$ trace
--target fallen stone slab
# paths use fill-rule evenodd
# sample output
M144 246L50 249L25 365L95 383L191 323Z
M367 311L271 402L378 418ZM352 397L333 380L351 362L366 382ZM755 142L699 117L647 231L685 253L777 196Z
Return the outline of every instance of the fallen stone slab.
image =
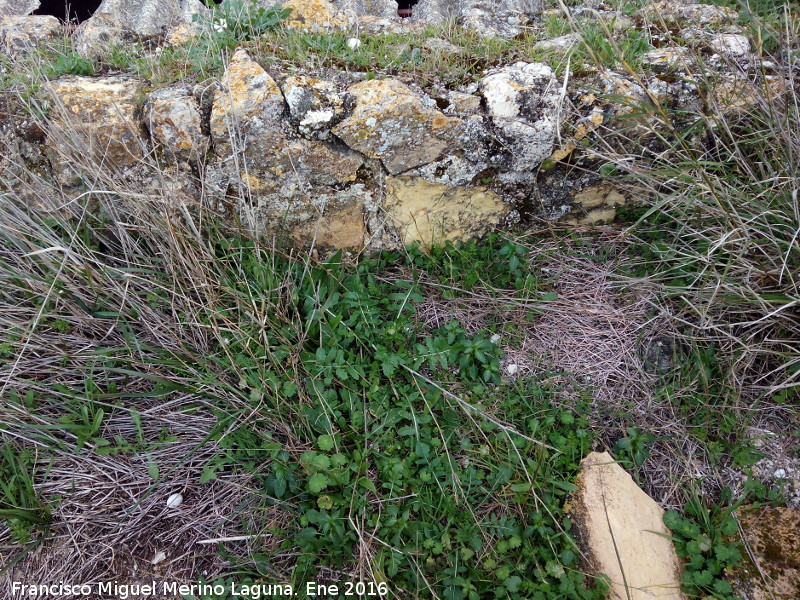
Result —
M611 580L610 598L614 600L686 600L680 588L681 566L670 537L670 533L662 520L664 511L644 492L639 488L628 473L606 452L592 452L584 459L576 483L579 489L569 499L567 510L573 520L583 552L592 569L598 574L606 574Z

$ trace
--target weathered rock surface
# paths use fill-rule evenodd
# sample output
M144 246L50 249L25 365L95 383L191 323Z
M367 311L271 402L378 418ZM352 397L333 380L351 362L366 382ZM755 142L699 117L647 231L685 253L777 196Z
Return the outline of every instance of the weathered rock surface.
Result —
M81 77L67 76L44 85L52 100L51 116L53 120L48 136L46 150L58 182L64 185L78 185L81 173L89 177L98 169L123 170L136 164L145 153L145 141L139 113L140 109L141 80L119 76L111 77Z
M530 170L536 168L553 150L561 105L561 97L558 83L550 67L544 64L519 62L513 65L493 70L481 81L481 90L486 103L488 113L509 153L510 169L515 170Z
M663 25L669 28L690 24L696 27L701 27L709 25L732 24L738 17L738 13L730 8L716 5L695 3L690 0L659 0L641 8L638 14L657 25Z
M35 15L33 16L6 16L0 17L0 53L13 58L19 58L38 46L45 44L47 41L56 39L61 31L61 25L55 17L45 15L41 16Z
M54 121L46 143L25 141L11 135L3 168L13 179L25 171L14 167L14 160L51 182L74 186L89 171L110 167L112 177L122 174L131 185L154 179L145 162L174 178L185 196L193 193L191 178L202 172L202 188L216 204L257 229L281 229L291 240L336 247L396 248L405 242L461 239L528 216L586 225L613 220L620 205L638 198L607 186L597 174L593 142L604 136L603 143L642 158L665 151L658 127L659 104L678 120L681 114L722 114L738 119L755 103L767 101L759 82L779 101L788 88L786 76L754 55L748 40L732 21L736 13L711 5L661 1L650 4L633 20L596 2L571 12L583 21L601 20L611 34L632 26L646 34L656 48L641 57L647 68L639 77L590 67L559 80L545 64L520 62L483 72L482 79L456 87L441 80L423 88L407 79L369 80L363 73L337 73L327 65L310 72L278 61L268 72L241 50L235 53L222 80L198 84L194 97L178 84L144 94L149 82L120 77L63 78L46 87L66 109L49 112ZM419 0L410 19L398 17L396 0L287 0L295 27L318 32L350 23L362 36L421 30L423 23L454 18L492 35L512 32L540 7L538 0ZM206 10L198 0L105 0L95 16L80 24L72 46L83 56L100 56L113 46L156 36L159 46L190 38L201 26L191 16ZM0 21L0 43L7 55L46 42L58 25L44 17L10 17ZM448 39L426 37L419 50L442 56L465 50ZM700 86L694 57L701 56L719 72L711 86ZM572 34L547 41L538 47L567 51L578 39ZM618 135L614 130L617 116L625 116L626 134ZM698 135L690 141L701 149L704 142ZM215 89L213 104L200 106Z
M234 55L215 95L210 124L210 131L215 143L215 150L218 156L225 156L240 152L246 146L256 144L263 146L266 152L275 144L273 139L278 137L285 110L283 96L276 82L244 50L239 50Z
M509 210L497 194L483 187L452 187L412 177L388 177L386 183L385 209L391 224L397 229L404 245L418 242L424 246L451 240L464 240L486 233L498 225Z
M135 40L136 36L134 32L124 28L118 24L110 14L96 14L79 25L71 40L73 50L79 55L85 58L94 58L102 56L112 50L115 46L127 44Z
M146 36L162 33L164 29L179 22L191 22L194 14L201 13L206 10L204 6L200 0L104 0L93 15L107 14L118 27L132 31L138 35Z
M686 600L680 589L680 564L669 536L670 532L662 522L663 510L635 484L630 475L621 468L607 452L592 452L583 460L581 471L576 482L579 488L570 499L568 510L575 522L583 549L595 570L610 577L612 585L610 598L614 600L650 600L654 599Z
M314 231L317 241L337 238L329 229L350 232L339 240L348 246L356 239L363 240L363 225L354 229L354 220L362 221L363 204L370 193L355 182L365 158L341 144L307 140L295 134L290 126L286 104L278 84L245 51L237 51L230 63L213 103L210 125L217 161L209 167L210 182L221 194L231 190L246 201L240 208L263 227L294 231L294 238ZM322 222L321 231L317 226L318 221Z
M40 6L40 0L0 0L0 15L5 16L24 16L30 14Z
M709 45L714 51L727 56L741 57L746 56L750 53L750 43L748 38L743 35L735 34L721 33L713 36L709 41Z
M300 133L310 139L327 139L330 135L330 129L344 118L351 109L354 102L349 95L339 93L333 83L305 76L293 76L286 79L282 88L292 119L296 124Z
M520 33L523 27L528 24L532 16L540 12L542 5L541 0L420 0L412 9L412 15L408 22L415 25L424 24L440 25L455 19L465 26L487 35L512 37ZM334 5L351 19L379 18L394 21L398 20L398 6L396 0L334 0Z
M553 38L539 41L535 45L536 49L548 51L560 50L565 52L570 49L581 41L580 35L576 33L569 33Z
M201 115L196 102L187 90L180 86L173 86L156 90L150 94L145 105L145 122L153 141L161 147L170 161L201 163L208 149L209 141L202 131Z
M781 507L742 507L738 513L745 539L757 563L738 567L734 574L740 592L745 592L750 600L794 600L800 597L800 509Z
M486 35L491 35L503 37L513 37L519 34L535 13L541 12L542 3L538 0L462 0L460 19L463 25Z
M176 39L188 39L196 24L193 21L195 14L202 14L208 10L199 0L103 0L91 18L81 23L72 39L73 49L83 57L96 57L102 55L118 44L123 44L139 36L151 36L171 31L174 38L180 27L185 32Z
M334 128L332 132L349 146L371 158L379 159L392 175L435 161L452 142L455 129L459 122L457 118L447 116L437 109L432 101L427 102L403 83L393 80L375 80L362 82L348 88L348 92L356 98L356 105L351 115Z
M303 31L312 32L323 30L340 29L346 28L350 23L346 13L337 9L329 0L290 0L283 3L282 7L291 11L288 19L283 22L285 26Z
M399 18L397 13L398 7L396 0L334 0L335 6L353 20L363 16L370 16L395 20Z

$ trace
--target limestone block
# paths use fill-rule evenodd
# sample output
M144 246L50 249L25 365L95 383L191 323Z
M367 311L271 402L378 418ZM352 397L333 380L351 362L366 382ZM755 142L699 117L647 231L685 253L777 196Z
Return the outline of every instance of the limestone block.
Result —
M485 233L501 223L510 210L497 194L483 187L452 187L414 177L388 177L386 181L384 207L390 222L398 231L405 246L417 242L425 246L450 240L465 240Z
M167 34L173 38L173 32L181 25L187 25L189 31L195 31L194 15L199 14L206 14L208 10L200 0L104 0L92 16L80 24L72 39L73 49L83 57L95 57L103 55L116 45L123 44L140 36L149 36Z
M347 89L356 99L356 105L351 115L334 128L332 132L349 146L371 158L379 159L391 174L397 174L415 167L432 162L452 145L455 129L461 120L445 115L434 106L432 101L426 102L406 85L396 80L373 80L358 83Z
M202 131L200 111L194 99L186 89L180 86L173 86L156 90L150 94L145 105L145 122L152 138L164 151L169 159L184 162L201 162L207 151L209 143Z
M61 31L61 25L57 18L46 15L34 16L6 16L0 17L0 54L4 54L12 58L18 58L26 54L36 47L44 44L48 41L57 38Z
M291 28L309 32L348 28L349 20L346 14L338 9L328 0L290 0L283 3L282 8L292 11L283 25Z
M0 0L0 15L7 16L24 16L29 15L40 6L40 0Z
M73 185L79 183L78 173L83 172L90 174L100 168L123 169L135 165L144 156L145 142L142 126L138 116L142 81L122 76L98 77L86 77L66 76L43 85L51 99L51 128L48 134L46 149L57 180L64 185Z
M215 146L215 152L222 164L234 177L245 171L249 173L251 190L266 191L279 188L291 189L293 181L300 189L306 184L333 185L353 181L364 158L344 146L310 141L297 137L291 127L282 93L276 82L254 61L243 50L236 52L222 80L221 87L215 94L210 123L210 127Z
M235 53L214 97L210 125L216 159L208 168L206 181L209 188L223 194L232 192L241 199L237 209L256 230L284 230L300 245L314 244L337 248L362 246L365 235L363 211L364 201L372 192L356 181L365 157L337 141L311 140L298 136L292 125L290 114L279 86L261 66L241 50ZM313 106L315 100L322 101L311 92L306 97L301 90L334 93L322 81L298 78L285 86L300 117L309 115L301 109Z
M539 41L535 44L534 48L539 50L550 51L560 51L565 52L581 42L581 38L579 34L575 33L570 33L553 38Z
M643 6L639 12L640 16L656 24L662 24L669 28L677 26L683 26L688 23L700 27L704 27L708 25L729 24L734 23L738 17L738 12L730 8L711 4L694 3L684 0L659 0Z
M681 568L667 529L662 520L664 511L636 485L631 476L606 452L592 452L583 460L581 471L576 482L579 488L570 499L568 509L575 523L585 554L596 571L610 577L612 586L610 598L614 600L686 600L680 589Z
M77 54L85 58L93 58L100 57L106 54L116 46L133 42L136 36L133 32L122 27L109 14L96 14L80 24L71 39L72 48Z
M473 29L484 35L511 38L521 33L533 14L541 12L542 4L539 0L461 0L462 7L460 16L460 20L465 27Z
M511 155L510 167L514 170L533 170L552 153L562 100L558 83L550 67L544 64L519 62L513 65L492 70L481 82L481 91L486 102L487 110L495 127Z
M280 125L285 112L284 98L277 84L270 75L243 50L238 50L232 58L222 79L220 88L215 92L210 122L210 130L218 156L226 156L241 150L244 145L261 147L266 151L273 147L281 135Z
M207 10L200 0L103 0L92 18L98 15L108 15L110 19L117 27L131 31L138 35L146 36L160 34L168 27L181 22L192 23L194 14L203 13Z
M747 36L736 34L722 33L712 36L709 40L709 46L716 52L724 56L739 57L747 56L750 52L750 43Z
M378 18L399 20L397 13L398 7L396 0L334 0L335 6L353 20L363 16L378 17Z
M541 0L420 0L413 7L411 18L402 20L418 27L425 25L440 25L456 20L463 25L488 36L512 37L519 34L534 14L541 12L542 4ZM353 20L358 19L360 23L365 18L377 18L388 21L401 21L398 17L398 3L394 0L333 0L334 5ZM383 28L388 31L388 24L384 24Z
M331 127L342 120L348 112L349 97L345 94L340 94L333 83L306 76L293 76L286 79L282 88L293 121L297 126L301 135L310 139L328 139Z
M696 62L694 54L689 49L679 46L669 46L648 51L642 57L642 63L649 66L656 72L660 73L671 72L679 70L685 71L686 69L694 66Z
M365 242L366 233L364 218L363 202L359 199L349 201L328 203L320 214L311 214L306 220L297 220L291 228L291 236L294 242L302 246L309 246L312 242L316 247L339 249L362 249Z

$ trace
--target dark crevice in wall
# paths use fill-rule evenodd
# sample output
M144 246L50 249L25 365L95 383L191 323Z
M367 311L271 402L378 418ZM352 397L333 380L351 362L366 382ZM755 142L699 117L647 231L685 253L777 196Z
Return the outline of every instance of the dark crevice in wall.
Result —
M81 22L89 18L101 4L101 0L41 0L41 6L32 14L39 15L48 15L57 17L60 20L66 22Z
M398 0L398 15L402 17L408 17L412 16L413 11L413 7L417 4L419 0Z

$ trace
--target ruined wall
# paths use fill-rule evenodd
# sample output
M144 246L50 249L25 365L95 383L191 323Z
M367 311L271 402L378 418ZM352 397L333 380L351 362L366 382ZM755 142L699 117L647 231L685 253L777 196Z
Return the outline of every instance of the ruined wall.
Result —
M298 244L335 248L374 249L471 237L536 218L580 224L608 222L628 202L645 200L607 182L597 170L603 160L582 148L600 138L608 145L614 132L603 127L639 103L663 102L701 111L710 98L679 72L680 48L658 48L642 57L650 70L643 80L602 68L581 76L557 75L548 64L527 60L486 69L475 82L453 88L421 88L408 80L371 78L367 73L343 72L323 75L260 65L245 49L234 53L219 81L155 86L131 75L65 76L41 85L41 97L49 118L33 120L21 109L8 108L0 120L3 148L0 175L5 194L25 197L24 186L49 185L74 196L107 178L137 194L151 194L178 205L194 204L242 222L256 231L279 231ZM505 9L514 13L514 24L532 20L535 3L513 0L496 3L494 12L477 0L454 2L420 0L409 19L399 18L394 0L291 0L289 26L315 31L338 28L373 35L453 10L468 27L470 11L487 10L496 26ZM96 14L81 25L71 39L75 50L87 56L104 51L104 45L157 32L165 44L177 30L192 35L193 15L207 9L197 0L105 0ZM50 16L6 17L0 25L0 50L17 57L58 34L58 23ZM725 29L704 37L703 46L759 69L744 37ZM747 98L747 85L720 67L721 87L715 101L738 111ZM692 16L732 28L735 12L703 5ZM618 144L631 144L630 151L661 151L654 140L621 136ZM541 43L566 52L576 40L564 36Z

